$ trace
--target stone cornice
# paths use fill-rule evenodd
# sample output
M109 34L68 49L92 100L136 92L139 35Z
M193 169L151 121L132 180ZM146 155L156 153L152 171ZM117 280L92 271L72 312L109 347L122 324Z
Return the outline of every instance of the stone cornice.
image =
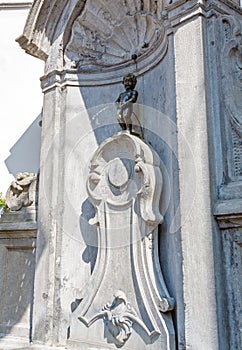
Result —
M133 69L137 77L138 76L143 75L147 70L151 69L157 65L164 56L167 50L168 46L167 38L165 37L163 41L157 50L140 62L131 64L124 64L123 66L116 69L104 70L100 69L99 71L95 72L81 72L76 69L66 69L61 71L57 70L53 70L41 78L41 85L43 92L45 92L55 87L76 86L100 86L109 84L120 83L123 77Z
M36 209L31 207L26 207L28 208L23 208L22 210L16 211L4 212L1 217L0 220L0 231L1 237L3 237L2 234L5 232L13 234L17 231L33 231L37 230L37 213Z
M104 77L102 72L93 73L91 79L89 74L78 73L75 69L71 70L65 70L61 71L55 70L41 77L41 88L44 93L54 88L58 87L63 89L68 86L98 86L119 83L122 81L121 75L120 74L116 76L114 71L114 74L110 74ZM139 72L135 74L139 77Z
M231 199L233 200L228 200L218 201L215 206L215 208L214 215L218 223L218 224L221 229L229 229L242 227L242 199Z
M240 5L235 3L234 1L228 0L194 0L190 1L184 0L176 0L171 3L172 4L167 4L165 7L166 10L169 11L173 10L177 8L189 7L194 6L194 3L196 3L205 7L209 7L214 5L219 6L220 3L225 5L236 10L241 10L241 9Z
M32 4L32 2L3 2L5 3L0 3L0 10L12 10L27 9L31 8Z
M232 10L242 15L242 9L239 5L234 2L227 0L207 0L209 1L201 0L195 0L189 1L179 0L174 2L173 2L165 7L165 11L162 13L163 17L167 19L167 24L170 28L175 27L182 24L188 20L191 20L193 17L200 16L207 18L220 13L223 14L227 14L228 10Z
M52 45L62 32L62 27L61 18L65 18L67 24L65 25L69 28L73 22L72 16L77 16L76 12L80 11L81 5L85 3L86 0L74 0L70 2L69 0L35 0L30 10L25 26L23 34L16 40L23 49L29 54L43 60L46 60L50 52Z

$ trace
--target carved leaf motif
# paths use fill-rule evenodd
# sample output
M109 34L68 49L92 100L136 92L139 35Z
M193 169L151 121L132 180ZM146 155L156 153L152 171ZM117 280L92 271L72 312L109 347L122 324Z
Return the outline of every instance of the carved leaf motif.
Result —
M82 13L76 20L73 25L71 38L65 50L65 56L67 64L77 66L84 70L92 67L109 66L115 66L132 60L132 54L136 57L140 57L153 50L164 36L164 28L158 18L158 9L157 1L152 0L140 1L133 0L125 1L102 0L98 1L92 0L88 0Z

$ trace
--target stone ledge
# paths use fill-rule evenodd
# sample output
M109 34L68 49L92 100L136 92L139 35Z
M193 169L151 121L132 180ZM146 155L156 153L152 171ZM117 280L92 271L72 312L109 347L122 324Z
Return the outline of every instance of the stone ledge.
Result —
M13 348L9 349L12 350L68 350L68 348L66 347L55 347L44 345L28 345L28 346ZM1 350L1 347L0 349Z
M13 211L4 213L0 219L0 233L4 231L4 232L9 231L28 231L37 230L37 213L35 208L25 208L19 211Z
M17 10L26 9L30 9L32 5L32 2L21 1L17 2L18 1L11 2L8 1L4 2L0 2L0 10Z
M215 206L214 215L219 225L219 227L223 229L234 228L242 227L242 199L232 199L230 200L225 200L217 202Z
M170 29L184 24L184 22L192 20L194 17L201 16L208 18L214 15L221 14L226 14L228 8L240 14L242 13L242 10L239 4L229 0L210 0L203 2L196 0L188 1L182 0L178 0L171 3L165 6L165 10L163 16L167 18L171 28Z
M31 344L30 345L29 340L11 336L7 336L3 338L0 338L0 350L66 350L67 348L62 346L62 347L55 347L45 345L35 344Z
M0 350L68 350L68 348L64 347L54 347L48 346L28 345L24 346L22 343L22 345L17 343L15 344L8 344L2 345L0 341Z
M0 350L9 350L25 348L29 345L29 341L22 339L14 337L8 335L3 338L0 338Z

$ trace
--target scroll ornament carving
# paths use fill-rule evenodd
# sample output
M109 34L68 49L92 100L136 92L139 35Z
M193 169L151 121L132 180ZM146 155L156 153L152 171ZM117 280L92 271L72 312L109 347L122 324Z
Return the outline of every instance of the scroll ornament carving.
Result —
M106 68L110 69L129 64L146 57L151 53L157 49L165 48L165 29L160 17L161 6L161 2L153 0L133 0L125 1L101 0L97 1L93 0L87 0L84 9L78 18L74 21L70 39L65 48L65 59L67 68L77 68L81 71L94 71ZM161 52L159 52L160 59L162 57Z
M155 154L150 162L154 162L154 166L143 159L142 152L142 148L140 148L138 141L134 142L132 141L139 138L134 138L125 133L122 136L122 143L130 142L133 146L136 153L134 160L128 159L122 159L115 157L110 163L106 164L106 160L102 159L96 159L92 162L91 169L87 185L88 192L95 204L100 201L103 194L100 190L102 191L102 185L97 186L102 179L102 173L105 166L108 174L109 183L118 189L117 194L121 188L122 190L120 193L124 191L129 193L128 195L130 200L137 195L139 199L140 213L142 219L149 225L155 228L158 224L163 222L163 217L159 210L159 203L163 181L161 172L157 165L159 164L158 156ZM142 183L136 193L132 193L128 187L133 184L129 180L133 177L137 182L141 182L138 179L142 178ZM90 221L93 224L99 224L98 219L98 212L94 219ZM122 200L122 196L118 196L115 194L112 199L117 201ZM95 185L95 192L93 189Z
M17 211L23 208L23 207L27 207L31 205L36 202L37 182L37 175L33 173L23 172L25 173L17 173L15 180L11 184L7 191L6 196L6 203L9 208L13 211Z
M229 16L223 16L221 20L221 25L224 41L223 52L221 56L221 64L223 72L222 78L223 96L225 103L225 109L227 120L229 121L231 133L229 143L232 141L232 156L229 156L229 161L230 167L229 171L231 179L234 180L242 177L242 109L242 97L241 93L242 89L242 24L235 17Z

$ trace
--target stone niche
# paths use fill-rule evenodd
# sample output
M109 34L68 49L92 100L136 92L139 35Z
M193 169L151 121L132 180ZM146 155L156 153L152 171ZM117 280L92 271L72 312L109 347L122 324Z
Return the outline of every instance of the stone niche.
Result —
M33 343L77 349L166 349L237 349L241 343L240 333L238 279L241 249L241 223L234 223L233 229L228 222L241 214L241 15L239 1L221 0L193 1L177 0L170 1L142 0L45 0L34 1L23 34L17 41L25 51L45 61L45 75L41 80L44 97L43 113L34 302L32 315L31 336ZM143 128L143 141L133 135L121 133L115 117L114 102L120 94L122 77L128 73L136 73L139 96L134 111L133 121ZM23 267L23 256L19 253L17 257ZM239 200L237 213L234 200ZM216 216L219 226L213 218L212 212ZM176 331L176 345L174 338L174 327Z
M238 13L238 2L226 0L203 1L109 0L45 0L34 2L23 34L18 40L23 49L46 62L45 73L41 80L44 97L42 131L38 225L35 278L35 290L31 334L34 344L65 346L74 349L113 349L121 347L125 349L207 349L226 349L223 318L218 317L219 288L215 281L218 266L221 262L215 253L211 203L219 198L212 193L210 183L220 176L213 176L212 168L221 158L217 144L221 116L218 99L222 91L225 107L234 114L223 123L228 132L225 136L226 143L233 141L234 150L225 151L225 163L230 165L226 176L236 183L235 193L240 188L241 164L240 117L237 112L241 106L238 89L240 82L237 77L240 67L240 24L226 15ZM131 72L136 74L139 96L134 108L133 120L143 127L143 139L120 131L115 114L114 102L120 94L122 77ZM230 187L216 183L224 199L231 196ZM221 68L217 64L219 58L213 54L221 45L223 50ZM224 244L224 251L227 255L231 242L227 233ZM226 68L228 78L222 81ZM214 75L220 68L223 75Z
M175 112L174 89L172 51L168 51L169 39L160 13L163 9L163 2L150 0L140 1L98 1L46 1L34 3L23 35L17 40L27 52L46 61L45 76L41 78L44 100L42 123L42 133L36 262L32 336L34 343L74 347L75 342L86 349L92 348L94 334L102 348L111 348L122 345L116 338L122 339L123 347L129 348L129 344L137 348L175 348L175 341L172 312L183 322L182 290L179 229L177 235L169 235L169 229L178 205L178 191L175 199L170 201L172 188L177 186L178 177L172 175L176 169ZM122 203L115 213L111 214L112 208L107 209L108 215L115 215L120 211L121 218L116 220L125 222L127 229L124 233L113 227L116 245L118 238L124 238L128 245L116 250L119 257L116 262L113 255L109 259L104 256L113 253L95 243L111 236L109 227L91 225L90 220L97 204L86 186L89 169L103 149L113 159L108 182L101 185L113 196L115 192ZM114 102L122 91L121 82L124 75L131 72L136 75L139 98L134 108L135 116L132 121L144 129L144 138L142 142L134 136L124 135L115 136L120 129L117 123ZM112 321L105 327L105 322L113 310L102 310L118 300L122 300L120 308L130 305L131 310L116 337L111 335ZM95 287L101 299L90 304L93 281L106 272L110 277L103 281L102 289ZM141 192L146 185L146 175L152 179L151 191L146 200ZM83 310L84 304L97 309L97 313L86 317ZM119 153L112 150L116 144L121 145L127 162L119 159ZM131 225L126 220L132 213L134 221L134 231L130 231ZM122 276L123 283L118 283L119 271L127 271L127 278ZM139 236L136 244L130 242L130 233ZM161 249L164 280L160 267ZM141 159L140 165L136 158L139 149ZM83 292L85 300L77 305ZM115 177L115 172L120 170L120 179ZM137 160L136 167L141 167L140 172L133 169ZM158 225L162 221L160 211L164 217L162 226ZM90 320L101 314L94 323ZM131 183L135 186L123 191ZM173 311L174 299L178 305ZM135 210L141 210L142 216L138 215ZM182 338L183 330L182 325L179 329ZM125 196L130 197L125 205ZM172 130L168 131L168 125L172 126ZM142 160L145 165L143 175ZM103 231L98 238L99 229ZM162 241L158 238L162 232ZM112 333L117 333L118 326ZM123 176L127 183L123 184Z

